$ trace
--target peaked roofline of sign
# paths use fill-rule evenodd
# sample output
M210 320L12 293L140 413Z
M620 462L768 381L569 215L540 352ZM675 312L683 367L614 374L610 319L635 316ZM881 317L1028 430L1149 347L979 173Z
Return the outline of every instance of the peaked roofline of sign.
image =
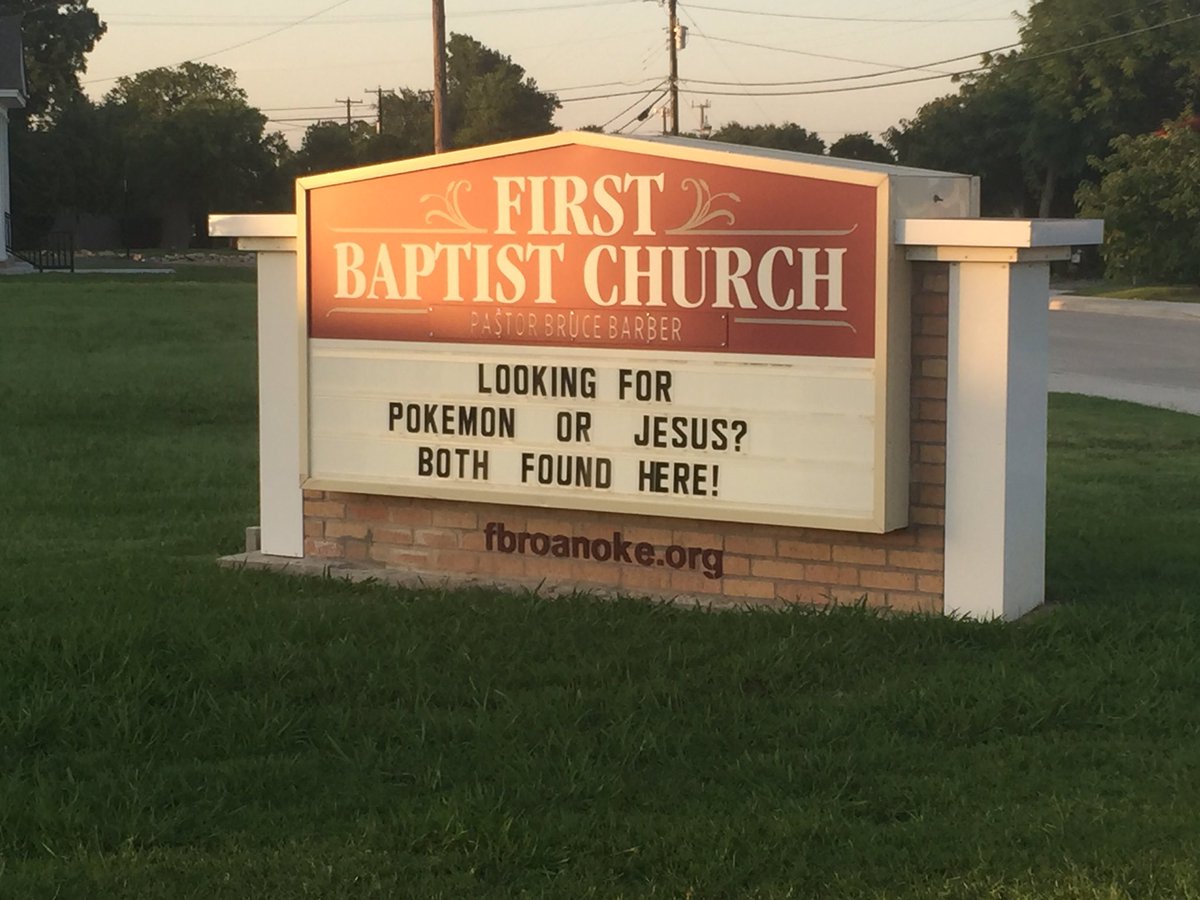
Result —
M963 174L909 168L694 139L630 137L579 131L564 131L546 135L350 169L302 177L296 180L298 192L431 169L570 146L590 147L736 168L751 169L860 185L879 186L892 177L936 175L951 178L969 178Z
M969 173L953 172L858 160L726 142L691 137L659 135L634 135L627 138L629 140L707 150L713 152L808 163L814 165L881 173L899 176L971 177Z

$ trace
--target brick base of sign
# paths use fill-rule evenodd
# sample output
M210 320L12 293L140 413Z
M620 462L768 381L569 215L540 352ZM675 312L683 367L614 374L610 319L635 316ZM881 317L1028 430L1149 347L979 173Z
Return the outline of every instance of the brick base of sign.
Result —
M729 601L758 605L858 603L904 611L943 612L945 441L948 310L948 276L945 264L923 263L913 265L910 526L884 535L801 528L644 517L615 514L318 491L304 492L305 558L460 580L469 579L526 586L538 582L640 596Z

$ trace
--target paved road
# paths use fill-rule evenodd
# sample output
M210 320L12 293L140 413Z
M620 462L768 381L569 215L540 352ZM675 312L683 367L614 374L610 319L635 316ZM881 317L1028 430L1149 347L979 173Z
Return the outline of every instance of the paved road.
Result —
M1050 390L1111 397L1200 415L1200 305L1063 296L1052 298L1049 325L1050 349Z

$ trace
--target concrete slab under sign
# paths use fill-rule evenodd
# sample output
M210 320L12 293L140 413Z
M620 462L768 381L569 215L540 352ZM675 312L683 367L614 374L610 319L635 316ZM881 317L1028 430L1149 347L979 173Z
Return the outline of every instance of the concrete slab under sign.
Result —
M300 558L269 555L257 550L218 558L218 566L228 569L269 571L281 574L342 580L353 583L374 583L415 590L481 588L531 592L545 597L566 597L584 594L600 600L613 600L637 594L631 591L616 591L607 585L582 583L552 583L544 579L452 576L442 573L427 573L359 564L349 561L307 557ZM762 602L738 601L717 596L680 593L660 601L680 606L715 610L761 608Z

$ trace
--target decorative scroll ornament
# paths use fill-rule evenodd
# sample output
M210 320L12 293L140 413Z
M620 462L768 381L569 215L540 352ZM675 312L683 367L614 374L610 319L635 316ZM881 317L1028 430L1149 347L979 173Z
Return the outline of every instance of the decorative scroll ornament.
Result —
M425 203L431 200L439 204L441 208L429 210L425 216L425 222L431 226L436 220L443 220L454 228L452 230L470 233L484 233L485 229L474 226L468 221L462 212L459 200L459 193L464 189L471 191L471 183L465 180L459 180L451 183L447 188L445 193L441 196L431 193L421 196L420 202Z
M687 177L682 180L682 187L685 191L690 189L696 191L696 203L690 218L681 226L668 230L667 234L683 234L696 231L706 224L718 220L722 220L729 226L735 225L736 218L731 210L723 208L713 209L713 203L725 199L740 203L740 198L736 193L726 192L713 194L707 182L703 179Z
M426 211L424 219L426 225L418 227L338 227L329 229L332 233L363 234L485 234L486 229L472 225L462 212L459 196L462 190L471 191L470 181L459 180L450 183L443 194L428 193L421 196L419 200L421 204L432 202L439 207ZM440 220L450 227L431 227Z
M683 225L667 230L667 234L673 235L688 234L718 236L834 237L850 235L858 228L857 224L847 228L823 229L767 229L705 228L709 223L720 221L729 226L736 225L736 218L732 211L726 208L714 208L714 204L723 199L740 203L741 199L737 194L730 192L713 193L705 180L688 176L680 180L683 190L694 190L697 194L695 207L689 219Z

